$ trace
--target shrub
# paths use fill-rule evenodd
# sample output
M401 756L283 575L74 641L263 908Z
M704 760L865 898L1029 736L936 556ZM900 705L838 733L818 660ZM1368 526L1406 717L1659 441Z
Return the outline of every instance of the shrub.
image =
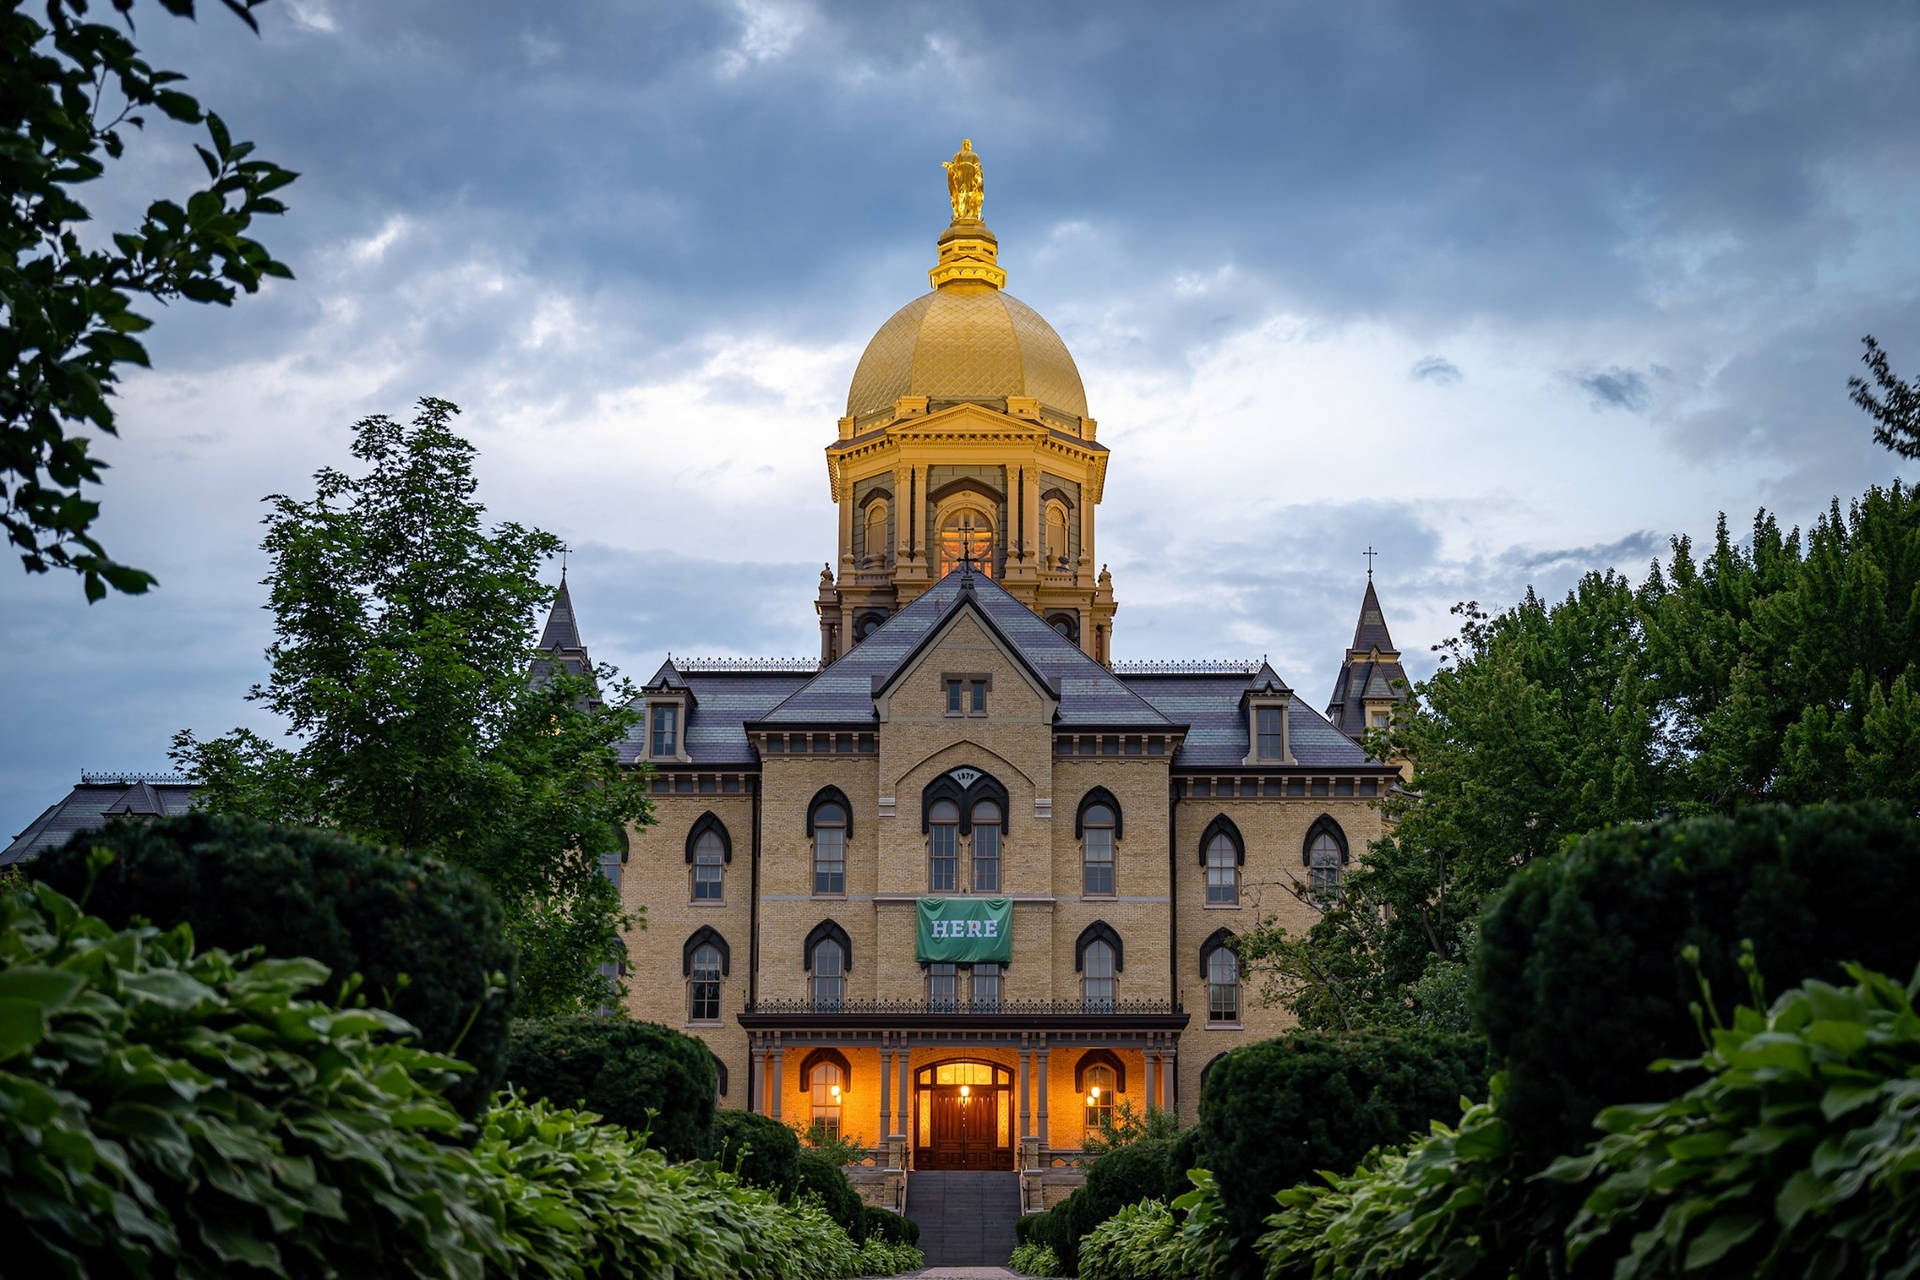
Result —
M866 1239L870 1242L876 1238L894 1244L917 1245L920 1233L920 1226L916 1221L881 1207L868 1205L863 1208L863 1217Z
M773 1190L782 1200L792 1197L798 1178L799 1145L791 1129L780 1122L757 1113L734 1109L719 1109L715 1113L711 1131L714 1156L722 1168L734 1173L745 1183Z
M1593 1187L1568 1233L1570 1260L1611 1268L1616 1277L1666 1277L1688 1272L1749 1276L1850 1277L1913 1275L1920 1255L1920 1200L1912 1192L1920 1160L1920 1021L1920 972L1907 987L1851 964L1844 988L1811 980L1761 1012L1757 982L1754 1005L1737 1010L1732 1028L1716 1027L1704 1056L1672 1066L1704 1069L1708 1078L1668 1103L1609 1108L1598 1119L1606 1134L1583 1156L1557 1161L1549 1176Z
M1153 1199L1125 1206L1101 1224L1080 1243L1078 1274L1082 1280L1181 1280L1174 1215L1165 1203Z
M808 1149L801 1149L798 1159L798 1180L794 1195L796 1200L808 1195L816 1196L828 1214L858 1245L865 1237L864 1205L840 1165L828 1155Z
M1043 1244L1023 1243L1017 1244L1009 1260L1009 1268L1019 1274L1038 1277L1056 1277L1064 1275L1060 1261L1053 1249Z
M506 1209L465 1148L444 1142L463 1126L439 1091L466 1068L399 1040L412 1029L385 1010L335 1008L302 996L328 979L324 966L307 958L239 960L218 949L195 952L188 929L115 928L44 883L0 895L0 1162L0 1198L7 1204L9 1274L229 1274L242 1269L301 1275L473 1275L485 1268L514 1269L512 1241L499 1224Z
M1168 1140L1142 1138L1110 1151L1093 1162L1086 1175L1086 1182L1077 1194L1084 1194L1086 1200L1081 1212L1086 1227L1077 1233L1082 1237L1124 1207L1146 1199L1168 1200L1188 1186L1184 1170L1172 1175L1170 1168L1174 1144Z
M1666 1100L1688 1086L1685 1078L1645 1070L1651 1057L1687 1053L1699 1042L1687 1007L1697 992L1682 948L1697 945L1708 980L1732 990L1739 940L1752 939L1767 983L1781 989L1807 978L1836 981L1849 960L1883 972L1910 973L1920 958L1920 933L1912 923L1912 903L1920 899L1920 822L1871 805L1833 805L1803 809L1759 808L1733 817L1661 822L1595 831L1563 854L1523 867L1482 920L1476 1012L1510 1081L1501 1109L1532 1168L1584 1146L1593 1137L1591 1119L1605 1105Z
M190 813L150 823L119 822L79 836L31 863L32 874L72 899L84 895L88 912L121 928L141 917L165 929L182 922L191 926L197 946L238 952L261 945L271 957L308 956L330 971L333 997L350 975L362 975L364 1000L394 1012L417 1029L423 1049L457 1054L475 1067L449 1094L465 1115L477 1114L502 1080L516 959L495 900L479 880L441 860L398 853L321 831L270 826L243 819ZM108 848L115 856L87 892L90 849Z
M858 1164L868 1157L871 1150L860 1136L830 1130L824 1120L816 1119L809 1123L791 1122L788 1126L802 1147L817 1151L841 1166Z
M1029 1244L1033 1238L1032 1233L1037 1226L1046 1216L1045 1210L1021 1215L1015 1219L1014 1228L1016 1244Z
M924 1255L914 1246L870 1237L861 1246L858 1253L856 1275L882 1277L920 1271L925 1267Z
M659 1025L618 1017L580 1015L517 1023L508 1050L506 1079L531 1097L546 1099L562 1107L578 1107L597 1113L609 1122L650 1134L650 1142L672 1160L702 1159L708 1155L718 1082L710 1053L701 1041Z
M1200 1122L1206 1151L1236 1233L1250 1241L1271 1209L1275 1192L1315 1177L1319 1171L1348 1172L1375 1146L1403 1143L1437 1118L1458 1116L1462 1096L1481 1096L1486 1084L1485 1045L1473 1037L1401 1032L1340 1035L1299 1033L1237 1049L1213 1067L1200 1099Z

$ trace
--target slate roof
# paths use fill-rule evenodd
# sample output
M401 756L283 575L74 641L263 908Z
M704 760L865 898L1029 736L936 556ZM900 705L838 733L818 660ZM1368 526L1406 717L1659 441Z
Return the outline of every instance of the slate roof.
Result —
M558 649L584 649L578 628L577 621L567 582L564 574L555 600L553 604L538 647L549 652Z
M1125 683L1169 719L1190 726L1183 745L1173 762L1175 767L1239 767L1250 752L1247 715L1241 700L1249 685L1248 676L1237 674L1126 675ZM1296 696L1288 703L1288 738L1297 765L1313 767L1349 767L1375 764L1358 745Z
M1045 621L992 580L963 565L949 573L836 662L813 677L760 719L767 726L875 722L874 697L906 666L958 610L971 608L1059 699L1055 723L1061 726L1172 728L1172 723L1124 682L1047 625Z
M1351 649L1361 653L1376 649L1385 652L1397 652L1390 636L1373 582L1369 576Z
M709 674L695 672L684 676L673 670L673 686L687 688L693 696L683 743L695 766L757 766L759 760L749 744L743 725L761 717L811 679L805 672L732 672ZM632 764L646 757L645 725L635 727L620 748L621 762ZM649 684L659 688L659 672Z
M197 785L189 781L175 779L155 782L139 775L107 776L84 775L80 784L41 814L0 851L0 866L13 864L65 843L75 833L100 829L111 815L166 816L183 812L191 806Z
M1353 643L1338 669L1326 712L1333 725L1356 741L1363 738L1367 730L1365 700L1406 700L1407 674L1400 664L1371 578L1369 577L1356 626ZM1374 661L1368 656L1375 652L1393 656L1384 661Z

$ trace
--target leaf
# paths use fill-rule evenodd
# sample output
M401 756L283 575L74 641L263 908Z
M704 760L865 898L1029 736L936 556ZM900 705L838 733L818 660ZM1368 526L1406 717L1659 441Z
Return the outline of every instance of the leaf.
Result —
M1713 1267L1731 1250L1752 1236L1765 1221L1759 1214L1743 1213L1713 1219L1688 1247L1684 1264L1685 1270L1699 1270Z
M37 1000L9 997L0 999L0 1061L5 1061L33 1048L43 1040L47 1032L43 1005Z
M52 1012L66 1007L86 984L83 976L68 970L36 965L16 965L0 971L0 998L12 998L32 1001L42 1006L44 1012Z

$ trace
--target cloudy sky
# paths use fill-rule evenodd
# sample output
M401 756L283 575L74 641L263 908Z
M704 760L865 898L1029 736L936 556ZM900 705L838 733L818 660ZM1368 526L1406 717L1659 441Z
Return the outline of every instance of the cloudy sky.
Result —
M570 579L592 652L644 677L663 654L805 655L818 652L811 598L836 536L822 456L866 338L919 291L948 211L939 161L973 138L1011 290L1049 318L1076 356L1113 462L1098 527L1119 602L1118 657L1262 656L1318 703L1351 631L1371 543L1390 625L1420 675L1462 598L1499 606L1609 564L1638 575L1675 533L1707 534L1721 509L1740 527L1763 504L1793 524L1899 471L1844 392L1867 332L1920 373L1920 13L1914 4L1259 3L1255 4L695 3L273 0L257 37L205 0L197 25L142 4L137 39L267 156L303 174L261 236L298 276L228 310L174 307L150 334L155 369L125 382L101 529L111 551L159 575L155 593L85 606L76 581L0 572L2 834L12 834L87 769L162 769L171 732L266 724L243 699L267 640L258 498L308 490L316 466L346 464L351 423L434 394L461 404L492 513L558 531L577 549ZM188 130L154 128L92 201L103 229L197 180Z

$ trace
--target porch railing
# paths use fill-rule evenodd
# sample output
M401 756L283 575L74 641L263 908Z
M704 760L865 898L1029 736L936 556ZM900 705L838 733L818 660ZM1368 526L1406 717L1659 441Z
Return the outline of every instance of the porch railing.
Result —
M954 1018L1020 1016L1056 1016L1169 1015L1183 1012L1179 1002L1164 1000L1003 1000L979 1002L893 999L861 1000L764 999L746 1002L744 1014L826 1014L950 1016Z

